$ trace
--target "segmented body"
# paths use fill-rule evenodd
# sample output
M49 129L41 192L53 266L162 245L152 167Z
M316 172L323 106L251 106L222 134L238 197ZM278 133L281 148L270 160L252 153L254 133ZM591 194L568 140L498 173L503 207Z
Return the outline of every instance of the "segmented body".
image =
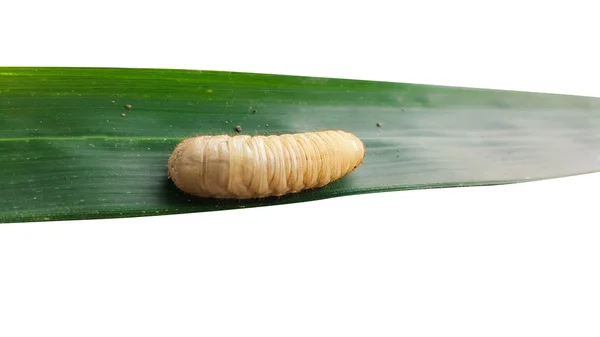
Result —
M168 162L168 175L179 189L192 195L203 197L245 199L278 196L324 186L348 174L361 164L366 152L363 142L351 133L335 130L266 136L235 135L199 136L185 139L176 146Z

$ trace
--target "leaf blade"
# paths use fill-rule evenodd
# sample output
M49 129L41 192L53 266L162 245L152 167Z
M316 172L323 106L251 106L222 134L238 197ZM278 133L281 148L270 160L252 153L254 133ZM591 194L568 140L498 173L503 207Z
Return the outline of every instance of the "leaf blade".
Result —
M64 68L0 68L0 167L1 181L0 220L4 222L138 216L206 211L307 201L345 195L407 189L486 185L542 179L599 171L600 99L588 97L334 79L257 74L152 69ZM234 134L235 125L241 125L246 134L277 134L335 128L353 132L363 140L367 148L366 160L354 173L324 188L286 197L239 202L192 198L177 190L166 178L166 163L171 151L179 140L195 134Z

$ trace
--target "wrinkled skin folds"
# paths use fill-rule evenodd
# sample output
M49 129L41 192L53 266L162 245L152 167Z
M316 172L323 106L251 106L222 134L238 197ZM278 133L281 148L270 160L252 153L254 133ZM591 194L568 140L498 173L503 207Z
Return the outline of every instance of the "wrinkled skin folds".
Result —
M363 161L366 151L363 142L353 134L337 130L266 136L235 135L199 136L185 139L176 146L168 162L168 175L179 189L187 193L200 197L243 199L279 196L325 186L331 182L339 179L356 169Z

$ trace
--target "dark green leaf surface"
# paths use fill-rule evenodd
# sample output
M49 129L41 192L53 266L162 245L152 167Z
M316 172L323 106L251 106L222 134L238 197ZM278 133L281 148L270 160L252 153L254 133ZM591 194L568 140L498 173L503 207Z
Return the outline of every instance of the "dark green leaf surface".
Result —
M48 68L0 68L0 222L121 217L195 212L316 200L336 196L382 191L424 188L499 184L541 179L600 171L600 98L348 80L221 72L139 69ZM354 133L363 140L367 148L366 160L355 172L324 188L283 197L244 201L221 201L189 197L176 189L166 176L166 164L172 149L182 139L191 135L231 133L236 125L241 125L244 134L276 134L329 129L342 129Z

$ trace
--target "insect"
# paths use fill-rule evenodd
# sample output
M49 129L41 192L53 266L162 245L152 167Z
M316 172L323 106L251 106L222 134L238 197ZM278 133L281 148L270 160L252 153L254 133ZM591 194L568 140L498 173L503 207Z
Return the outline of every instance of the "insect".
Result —
M362 141L353 134L339 130L322 131L265 136L236 135L198 136L185 139L176 146L168 160L168 176L181 191L200 197L243 199L279 196L325 186L351 172L361 164L366 153L366 149Z

